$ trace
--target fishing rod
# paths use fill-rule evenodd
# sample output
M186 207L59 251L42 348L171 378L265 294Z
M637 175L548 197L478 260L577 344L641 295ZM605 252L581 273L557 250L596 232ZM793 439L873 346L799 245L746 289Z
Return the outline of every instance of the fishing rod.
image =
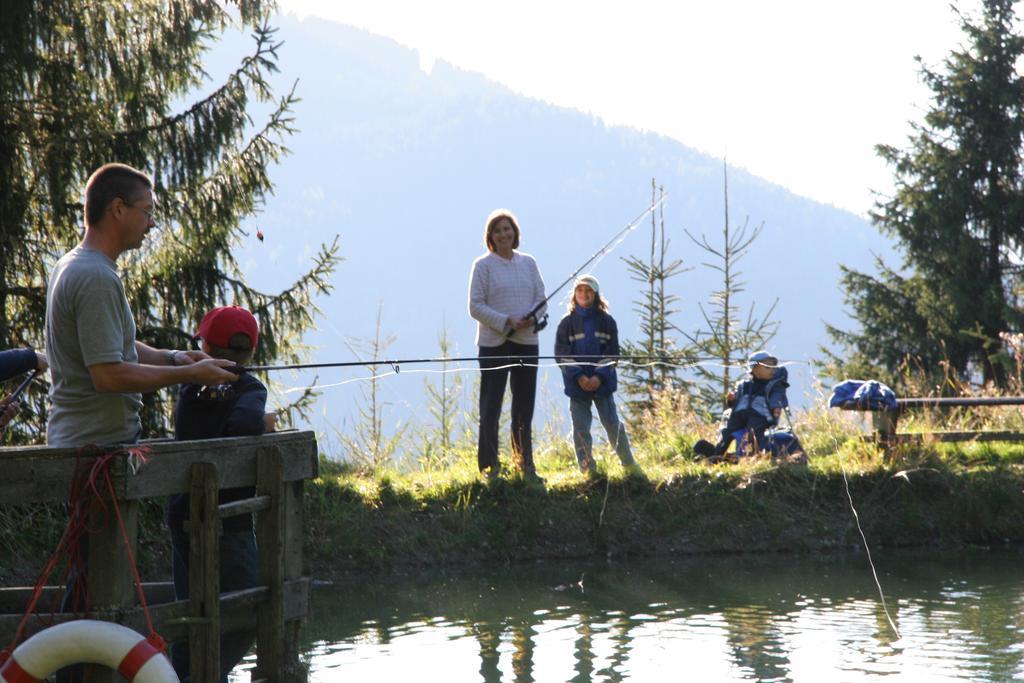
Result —
M27 376L11 394L3 400L1 405L4 409L11 404L17 401L20 396L36 377L37 377L44 371L36 369L38 370L31 371Z
M431 358L397 359L378 359L362 361L333 362L277 365L251 366L236 365L224 368L238 374L245 372L273 372L277 371L352 367L391 366L398 374L402 365L472 362L484 360L524 364L528 362L544 360L565 360L568 356L544 355L507 355L503 356L439 357ZM715 361L720 363L722 358L695 358L681 359L666 355L619 355L613 356L577 355L572 363L580 365L600 365L616 363L620 361L633 362L645 362L667 364L678 364L681 360L686 364ZM738 365L745 363L746 359L734 359L729 362ZM582 358L595 360L578 360Z
M442 363L478 361L482 358L474 356L457 358L438 358L360 361L262 366L249 366L237 365L225 369L238 374L245 372L269 372L273 371L387 365L392 367L397 374L401 365L429 363ZM547 312L539 319L537 314L554 296L593 262L607 253L626 237L628 233L636 228L645 217L664 203L668 196L665 192L657 200L653 202L581 265L528 313L524 317L533 319L535 333L547 326L548 317ZM560 360L559 356L494 356L486 358L493 360L524 363L526 358L533 360ZM654 362L671 363L673 359L668 356L617 356L604 358L609 361L628 360L646 360Z
M233 372L268 372L275 371L384 365L393 367L397 374L401 365L436 363L446 363L469 362L485 360L524 364L528 362L543 360L563 360L565 356L543 355L511 355L509 356L489 356L425 358L413 359L382 359L366 361L335 362L266 366L236 366L225 368ZM609 364L622 360L650 360L667 363L673 360L667 356L585 356L602 360L586 361L575 361L579 364L590 365Z
M636 228L645 217L659 206L664 203L668 196L665 192L662 195L622 229L598 251L589 258L564 281L523 317L534 319L534 332L538 332L546 327L549 315L545 312L543 316L538 318L538 314L556 294L593 262L608 252L631 231ZM509 335L514 333L514 329Z

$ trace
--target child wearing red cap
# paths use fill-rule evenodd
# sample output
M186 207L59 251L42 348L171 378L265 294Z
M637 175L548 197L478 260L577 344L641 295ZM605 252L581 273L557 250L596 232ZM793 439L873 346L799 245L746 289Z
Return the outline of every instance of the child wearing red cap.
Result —
M216 386L189 384L180 386L174 416L175 439L193 440L237 436L257 435L274 430L275 414L266 412L267 390L257 378L243 372L234 381ZM248 310L235 306L213 308L201 321L196 337L204 352L215 358L225 358L243 367L251 362L259 334L256 319ZM222 591L233 591L257 586L257 551L251 515L225 517L220 542L220 586ZM189 515L189 502L187 494L172 497L167 516L172 542L172 569L176 599L188 599L189 541L183 526ZM250 649L255 633L235 633L221 637L221 680L227 682L227 675ZM184 681L189 674L189 655L187 642L172 647L172 662L179 677ZM251 487L220 490L218 504L254 497L256 491Z

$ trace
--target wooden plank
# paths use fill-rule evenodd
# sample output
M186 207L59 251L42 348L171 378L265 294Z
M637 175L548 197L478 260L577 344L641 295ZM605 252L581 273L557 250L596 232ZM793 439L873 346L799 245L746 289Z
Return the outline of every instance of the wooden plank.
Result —
M1018 396L1005 396L1001 397L916 397L896 398L897 404L900 408L937 407L966 407L1024 405L1024 397Z
M130 559L126 544L134 551L137 547L138 517L139 505L137 501L112 501L105 498L108 494L104 478L101 472L96 483L101 498L91 500L88 504L87 522L89 530L87 538L87 558L85 580L90 609L106 610L137 605L137 600ZM85 683L115 683L118 677L115 672L105 666L85 665L83 669ZM118 520L118 510L124 526L123 532ZM111 461L110 466L115 469L118 463Z
M23 587L8 587L0 588L0 616L23 611L35 590L34 587L25 586ZM154 604L170 602L174 601L173 582L152 582L143 584L147 604ZM44 586L41 590L41 596L38 606L44 608L58 604L65 590L64 586Z
M927 440L952 443L973 442L1017 442L1024 441L1024 432L1002 431L938 431L936 432L898 432L889 436L888 444L905 443L920 443ZM860 437L862 441L883 442L880 434L867 434Z
M1024 441L1024 433L1011 431L998 431L984 430L982 431L941 431L921 433L897 433L895 436L898 441L911 443L926 440L933 440L941 442L1005 442Z
M4 470L4 477L0 478L0 504L20 504L27 501L38 502L66 501L77 470L85 472L95 460L95 455L105 451L92 447L77 449L48 449L44 447L0 448L0 462ZM108 466L112 477L115 493L121 498L127 458L118 456L111 459Z
M285 562L283 535L286 529L284 495L285 484L282 478L282 456L278 447L264 447L258 452L257 495L271 497L272 504L270 508L259 513L256 517L256 531L259 550L259 569L260 583L270 587L270 598L259 608L257 616L257 665L253 678L266 678L281 683L285 682L285 639L283 597L281 588L284 580Z
M87 579L91 608L102 610L114 607L129 607L137 604L137 596L129 559L124 540L110 501L97 501L90 504L89 521L90 528L96 532L88 535L88 548ZM128 540L134 552L137 547L139 504L134 501L118 501Z
M191 482L189 517L189 616L197 621L189 625L188 636L191 678L197 681L215 681L219 679L220 663L219 557L218 476L217 467L211 463L200 462L190 465Z
M301 480L284 484L284 575L286 581L301 577L303 570L304 506L304 481ZM305 681L306 671L300 664L300 622L294 621L285 625L284 655L287 681Z
M166 441L144 442L151 450L149 460L134 473L128 472L123 463L125 458L115 458L115 488L120 499L133 499L184 493L189 490L188 465L194 462L210 462L218 466L224 488L254 485L256 467L255 452L264 445L278 446L284 458L283 476L288 482L315 476L318 458L315 435L312 431L302 431L198 441ZM54 502L66 500L73 476L74 464L80 449L52 449L41 446L0 448L0 461L5 475L0 480L0 504L21 504L28 500L35 502Z
M153 457L139 473L127 482L126 496L130 498L170 495L185 487L182 464L201 461L211 462L219 468L221 487L230 488L255 485L258 452L265 447L276 448L282 455L282 475L287 482L311 477L315 471L318 458L315 438L312 432L294 432L280 435L272 434L250 437L238 437L190 442L173 442L178 447L171 453L160 452L163 457Z
M225 593L220 596L222 632L232 632L252 629L253 613L258 606L269 600L271 590L264 585L253 588ZM187 636L190 600L150 604L149 609L157 631L170 642L184 640ZM289 622L302 620L308 615L310 580L305 577L284 583L283 592L284 619ZM147 624L141 607L91 612L87 617L122 624L143 634L147 633ZM77 616L70 614L45 614L42 619L31 618L27 623L25 637L29 637L50 625L75 620ZM13 638L22 616L21 612L0 614L0 641L7 643ZM8 590L23 591L26 598L21 606L27 605L27 597L32 589L27 586ZM62 587L48 587L48 590L63 592Z
M977 397L964 396L960 397L904 397L895 399L897 410L913 408L923 408L1000 406L1024 405L1024 397L1018 396L988 397ZM850 400L840 405L840 409L854 411L871 412L885 410Z
M304 508L304 481L299 481L283 483L283 540L284 565L283 570L285 579L292 579L299 578L303 571Z
M884 409L872 413L872 420L878 441L883 447L887 447L893 440L895 435L900 414L899 409Z
M217 511L218 517L221 519L246 514L251 514L262 510L269 509L272 500L267 496L257 496L257 497L245 499L219 505Z

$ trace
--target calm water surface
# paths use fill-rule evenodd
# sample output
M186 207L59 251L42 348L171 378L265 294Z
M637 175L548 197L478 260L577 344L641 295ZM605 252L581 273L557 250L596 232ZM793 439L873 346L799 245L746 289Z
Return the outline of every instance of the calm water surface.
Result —
M341 585L315 590L304 642L314 681L488 681L866 681L883 679L917 681L1008 681L1024 677L1024 551L899 552L879 550L874 558L898 636L886 620L865 555L713 557L686 560L642 559L604 563L546 563L536 565L381 576L366 575Z

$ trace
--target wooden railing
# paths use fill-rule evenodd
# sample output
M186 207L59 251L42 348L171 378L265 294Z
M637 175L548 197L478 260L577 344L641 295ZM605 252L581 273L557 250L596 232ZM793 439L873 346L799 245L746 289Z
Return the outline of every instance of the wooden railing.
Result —
M291 431L258 436L186 442L166 440L143 442L151 450L145 464L132 463L127 455L113 458L110 471L128 534L136 547L140 499L190 493L190 600L175 601L170 583L145 584L146 598L157 632L169 641L189 641L193 682L218 681L220 634L249 629L257 633L257 665L252 679L279 682L306 679L298 660L298 629L309 608L309 579L303 575L303 481L317 476L318 456L314 433ZM117 622L146 634L146 621L135 592L130 565L118 525L111 521L89 537L87 580L92 609L88 618ZM66 502L80 450L34 447L0 448L0 505ZM258 587L220 595L218 538L223 517L254 513L259 556ZM11 642L32 592L31 587L0 588L0 643ZM252 486L257 490L254 498L217 506L217 490ZM26 637L54 622L70 621L74 615L57 614L28 622ZM115 672L90 668L89 680L117 680ZM64 587L49 586L45 593L64 592ZM47 558L39 557L40 570Z
M1012 396L1008 397L909 397L896 399L896 409L878 409L862 407L851 401L840 407L845 410L868 411L872 412L874 434L872 438L884 446L921 441L927 439L944 442L993 441L1024 441L1024 432L1001 430L946 430L923 432L897 432L900 416L908 409L1024 405L1024 397Z

